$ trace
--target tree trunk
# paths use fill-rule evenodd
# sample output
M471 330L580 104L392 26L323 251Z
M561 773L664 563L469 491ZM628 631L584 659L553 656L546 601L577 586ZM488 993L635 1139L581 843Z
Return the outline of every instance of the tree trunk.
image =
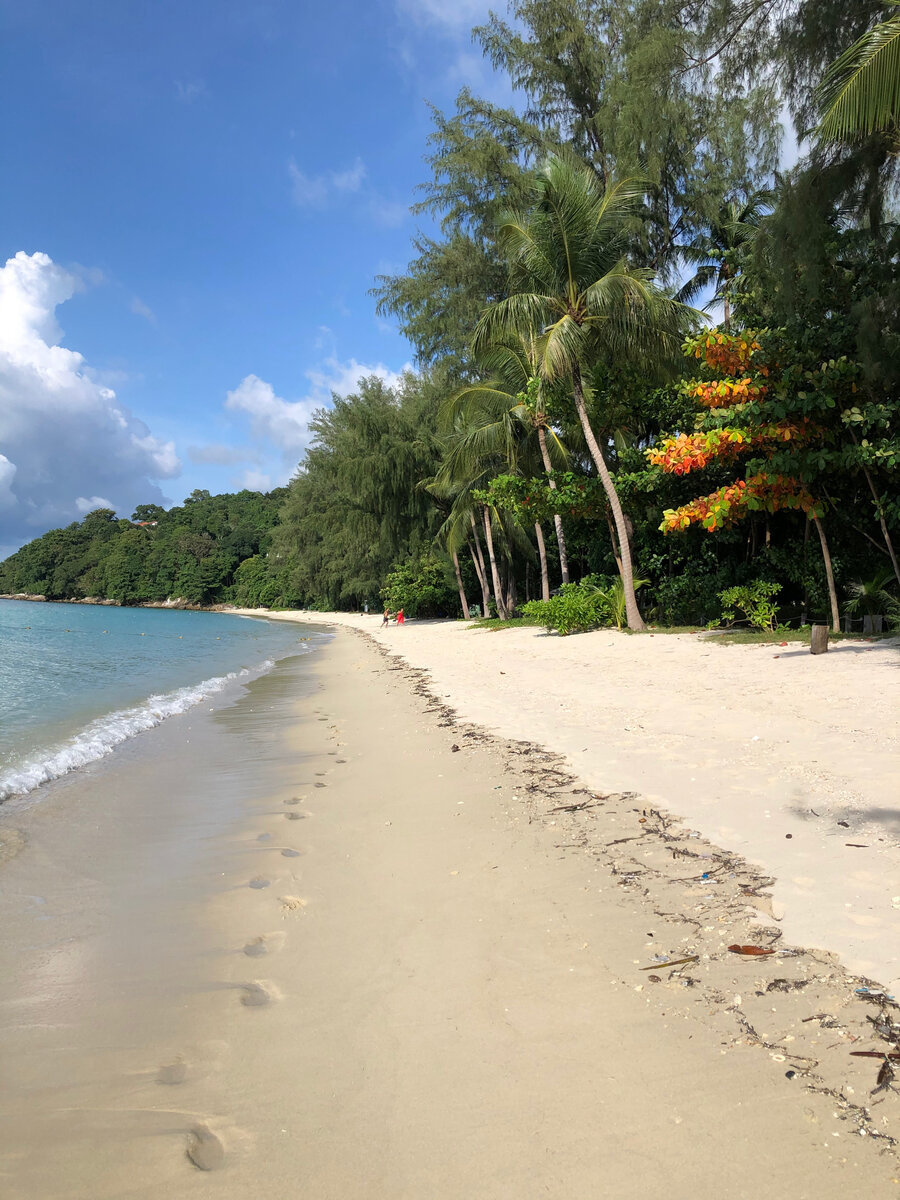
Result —
M827 652L828 648L828 626L823 624L816 624L811 627L810 648L812 654L819 654Z
M620 575L622 574L622 561L618 549L615 527L613 523L612 518L608 510L605 514L616 564Z
M507 615L504 597L500 582L496 559L489 515L487 506L482 506L482 513L485 532L485 536L491 568L491 576L493 584L494 595L498 616L501 620L507 620Z
M646 628L636 601L631 554L623 511L611 476L589 421L586 410L580 369L576 364L572 372L573 387L576 408L588 447L606 493L614 518L620 550L622 567L621 572L625 597L627 622L630 629L638 631Z
M840 633L840 616L830 554L823 526L820 518L811 513L820 540L826 575L830 602L833 632Z
M515 612L517 601L517 590L514 566L511 558L506 558L506 580L507 584L506 601L507 616L512 617Z
M482 551L478 529L473 514L470 509L470 521L472 528L477 559L473 556L482 590L484 606L484 616L488 617L490 613L490 588L487 570Z
M566 585L569 581L569 573L567 553L561 514L554 513L554 522L558 546L562 583ZM538 437L542 459L551 490L557 490L557 484L552 478L552 465L546 443L545 429L538 425Z
M890 535L883 514L881 500L876 490L868 468L863 465L863 471L873 497L882 533L892 564L896 580L900 584L900 567Z
M535 522L535 530L539 554L541 570L541 583L542 599L549 602L550 596L548 568L544 538L542 528L539 522Z
M465 620L470 620L470 615L465 590L461 574L457 553L453 550L452 558L458 585L460 599L463 615Z
M490 591L487 580L484 574L473 549L469 544L469 549L470 553L482 593L482 600L483 616L489 616L490 608Z

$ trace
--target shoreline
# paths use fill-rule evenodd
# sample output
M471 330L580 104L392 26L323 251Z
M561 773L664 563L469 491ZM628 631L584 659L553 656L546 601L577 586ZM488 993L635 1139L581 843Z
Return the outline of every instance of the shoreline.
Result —
M83 1009L80 1020L98 1022L110 1011L127 1024L133 1046L99 1029L105 1049L76 1097L40 1078L56 1153L41 1156L48 1129L7 1111L6 1183L27 1164L44 1175L9 1193L12 1200L96 1200L272 1196L313 1193L325 1200L448 1200L586 1196L598 1187L624 1198L661 1194L683 1200L726 1183L729 1200L772 1194L838 1200L851 1188L870 1196L894 1194L896 1095L869 1096L879 1064L849 1051L879 1044L870 1021L884 1006L857 997L834 957L787 947L766 912L758 872L669 820L632 793L588 791L559 758L528 741L503 739L463 720L424 672L400 662L394 648L343 630L303 663L312 675L302 698L286 674L258 680L248 701L212 717L234 754L252 747L265 774L241 778L227 822L201 838L208 865L199 879L189 857L172 880L205 900L173 914L195 952L188 978L143 966L158 990L128 1011L129 993L111 993L101 924L42 968L39 987L79 985L75 965L103 1003ZM98 830L89 875L110 871L131 887L136 864L121 852L121 829L154 867L154 811L147 810L138 829L116 820ZM144 762L148 787L162 784L150 741L106 770L71 779L91 811L99 778L132 796L136 763ZM61 867L37 838L13 862L21 894L52 885ZM174 779L190 733L188 714L152 740ZM182 781L167 799L204 822L204 802ZM767 941L778 952L760 959L730 954L726 944ZM144 1012L165 1029L165 1045L139 1040ZM78 880L79 912L96 913L97 897ZM71 1046L78 1014L67 1012L60 1036ZM46 1035L33 1027L28 1065ZM149 907L146 918L164 932L164 915ZM45 808L45 830L64 839Z

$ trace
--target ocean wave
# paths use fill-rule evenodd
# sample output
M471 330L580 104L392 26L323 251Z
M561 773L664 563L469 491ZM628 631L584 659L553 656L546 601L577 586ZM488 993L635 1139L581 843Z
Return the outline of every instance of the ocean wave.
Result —
M247 669L208 679L196 685L183 687L164 694L154 695L139 704L97 718L77 734L47 752L46 756L29 760L0 775L0 802L30 792L41 785L106 756L124 742L160 724L168 718L185 712L209 697L220 692L230 683L237 679L263 673L274 667L274 660L267 659L251 671Z

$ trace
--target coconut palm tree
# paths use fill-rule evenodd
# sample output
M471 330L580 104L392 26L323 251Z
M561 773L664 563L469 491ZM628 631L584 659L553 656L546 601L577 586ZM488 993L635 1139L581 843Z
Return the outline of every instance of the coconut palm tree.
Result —
M548 380L567 379L571 387L575 408L587 445L610 504L620 547L629 628L645 628L635 597L632 560L624 514L602 450L589 420L585 374L598 358L637 360L652 368L665 358L677 363L684 335L698 314L661 292L649 270L632 266L626 256L625 233L637 217L645 186L629 180L604 189L592 170L569 157L553 157L536 177L534 203L528 213L507 215L498 231L499 243L509 265L510 296L491 305L480 318L472 344L477 357L514 333L542 329L538 351L541 376Z
M817 131L820 138L826 141L856 141L877 132L897 132L900 125L900 0L885 0L886 4L898 10L886 20L866 32L831 65L818 88L818 96L822 117Z
M536 463L526 447L529 431L502 399L484 397L482 403L465 414L457 414L446 434L444 459L435 478L426 484L427 490L440 497L452 499L451 512L438 534L450 550L458 548L470 525L477 545L479 540L475 518L476 510L483 529L496 608L501 620L510 616L515 606L515 585L512 561L516 548L533 557L534 550L515 521L495 507L475 498L497 474L533 474ZM546 555L542 532L537 524L535 528L545 598L549 597ZM479 571L480 544L477 555L473 550L473 562ZM481 561L481 578L486 581L487 569Z
M441 411L442 419L450 425L460 417L467 421L477 411L492 412L500 422L507 414L522 423L525 430L536 438L542 466L552 490L558 490L553 475L554 466L563 467L568 463L569 454L552 425L547 409L547 383L539 377L538 339L533 331L526 334L515 334L490 346L483 354L482 363L495 374L490 380L465 385L445 402ZM561 515L555 512L554 519L562 580L564 584L569 582L567 550ZM543 534L536 531L540 550Z
M775 194L767 189L751 193L744 201L733 199L722 203L713 217L708 221L706 229L680 250L681 256L686 265L694 268L694 273L676 294L676 299L690 304L709 288L713 289L712 296L706 307L718 302L722 302L724 313L723 325L727 331L730 326L732 293L744 259L758 232L763 218L772 208Z

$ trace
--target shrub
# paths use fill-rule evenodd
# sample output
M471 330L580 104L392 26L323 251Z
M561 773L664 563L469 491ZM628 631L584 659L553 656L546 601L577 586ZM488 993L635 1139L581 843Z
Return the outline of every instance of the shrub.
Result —
M432 554L395 566L387 576L380 594L384 604L394 612L402 608L408 617L431 617L457 613L459 609L458 593L448 560L444 562Z
M773 631L778 607L773 600L781 590L781 584L760 580L756 580L745 585L732 587L721 592L719 596L722 603L722 618L731 625L741 618L736 616L735 610L739 610L752 627L762 630Z
M603 626L616 625L620 630L625 622L625 605L623 584L618 578L606 587L597 586L596 577L589 576L577 583L564 585L555 596L548 601L530 601L522 607L523 615L564 636L574 632L583 632ZM639 580L634 582L637 589L646 581Z

